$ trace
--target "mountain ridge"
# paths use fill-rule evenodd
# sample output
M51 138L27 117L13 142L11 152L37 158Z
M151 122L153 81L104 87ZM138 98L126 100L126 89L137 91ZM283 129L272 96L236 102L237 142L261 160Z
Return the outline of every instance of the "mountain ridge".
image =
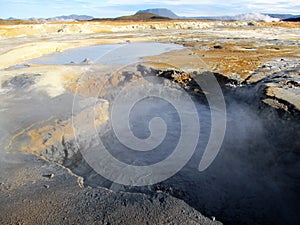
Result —
M138 20L142 20L165 19L169 18L172 19L184 19L221 20L226 20L247 21L251 21L249 20L258 21L272 22L283 21L295 21L299 20L300 15L286 14L259 13L248 13L231 16L199 16L193 17L179 16L172 11L166 8L148 8L150 9L145 9L137 11L134 15L124 16L119 17L115 18L96 18L92 16L84 15L70 14L72 15L63 15L54 17L46 18L30 18L24 20L33 21L63 21L67 22L78 21L101 20L110 19L120 20L118 19L131 20L129 19ZM20 20L17 18L11 17L5 20Z
M166 8L148 8L150 9L139 10L136 14L142 13L146 12L156 14L159 16L166 17L173 19L198 19L219 20L228 20L247 21L251 20L258 21L273 22L277 22L281 20L286 21L292 21L299 17L300 15L287 14L283 14L261 13L254 13L256 12L240 14L232 16L201 16L193 17L179 16L170 10Z
M128 16L124 16L113 19L116 20L123 20L136 21L140 21L163 20L170 20L170 18L161 16L153 13L145 12L140 12L142 13L137 13L133 15Z
M180 17L170 10L166 8L152 8L154 9L149 9L141 10L137 11L136 14L145 13L151 13L155 14L159 16L166 17L172 19L179 19Z

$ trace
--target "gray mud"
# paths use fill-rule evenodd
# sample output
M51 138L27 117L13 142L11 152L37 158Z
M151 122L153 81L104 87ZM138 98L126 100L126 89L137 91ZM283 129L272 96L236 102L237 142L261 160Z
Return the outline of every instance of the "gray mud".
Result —
M105 187L118 192L122 191L138 193L145 193L151 196L158 191L164 192L183 200L194 208L202 212L207 216L215 216L226 224L295 224L299 218L298 214L299 208L298 202L299 198L298 192L300 175L299 152L299 119L287 113L281 112L262 103L256 90L261 84L236 88L229 88L225 80L223 90L227 106L227 127L224 141L221 149L217 157L211 166L203 172L198 172L198 166L210 134L211 123L210 110L205 99L195 94L194 99L200 120L201 131L199 137L199 142L194 155L187 165L178 173L167 180L155 185L137 188L120 185L112 182L97 174L86 162L74 142L64 142L53 149L42 153L43 157L62 164L84 178L84 183L93 187ZM118 140L110 126L104 126L99 135L106 147L114 157L123 162L134 165L146 165L155 163L167 157L177 144L180 133L180 129L178 115L172 106L167 103L157 99L146 99L134 107L129 117L133 132L137 137L144 138L149 136L148 124L151 118L161 116L168 125L168 131L163 143L152 152L136 154L121 144ZM63 151L59 153L55 151Z

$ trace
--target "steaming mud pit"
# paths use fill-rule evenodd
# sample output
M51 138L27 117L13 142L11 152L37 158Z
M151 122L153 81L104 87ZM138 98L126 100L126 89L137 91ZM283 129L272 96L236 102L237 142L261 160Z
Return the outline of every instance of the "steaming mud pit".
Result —
M16 222L30 222L34 221L52 223L96 222L100 224L138 223L147 224L169 223L182 224L215 224L220 223L209 219L214 217L225 224L296 224L299 219L299 180L300 176L299 153L299 59L284 57L269 59L259 65L253 65L256 69L242 77L227 76L225 69L220 66L215 71L196 56L202 49L192 47L191 50L180 49L159 56L145 57L141 61L136 58L128 66L119 65L119 60L110 65L87 62L61 65L32 65L22 68L12 68L1 71L2 94L1 119L1 164L1 213L0 219L3 223ZM151 151L141 152L134 151L120 143L112 126L111 113L113 109L113 101L121 90L126 90L130 99L133 94L130 90L135 86L146 87L163 87L173 99L185 106L185 93L189 95L197 111L196 115L191 112L193 108L183 107L183 116L198 118L200 127L196 149L188 163L177 173L166 180L157 184L134 187L117 184L100 175L88 164L84 154L85 150L100 150L98 144L100 139L113 156L123 163L136 166L143 166L157 163L169 157L180 140L181 132L186 128L181 126L181 118L173 105L164 100L154 97L149 88L144 88L143 99L135 104L129 116L129 126L135 136L144 139L152 135L150 121L156 117L162 118L167 125L166 134L161 144ZM226 117L226 130L224 140L217 157L206 170L200 172L198 168L211 134L212 122L212 111ZM222 89L226 105L226 113L218 106L209 107L207 97L215 94L201 89L196 82L209 75L215 75ZM182 156L173 164L181 164L188 149L181 148ZM41 219L39 208L45 209L46 218ZM161 133L165 127L154 126L156 132ZM210 58L215 52L208 50ZM194 137L194 133L188 133L188 137ZM72 173L59 166L71 169ZM56 212L63 207L63 213ZM129 104L124 100L124 107ZM47 208L53 209L50 214ZM207 74L207 70L215 72ZM32 154L42 158L34 158ZM56 205L51 201L59 201ZM17 208L20 213L13 212ZM133 49L138 48L133 43ZM168 173L162 169L161 173Z

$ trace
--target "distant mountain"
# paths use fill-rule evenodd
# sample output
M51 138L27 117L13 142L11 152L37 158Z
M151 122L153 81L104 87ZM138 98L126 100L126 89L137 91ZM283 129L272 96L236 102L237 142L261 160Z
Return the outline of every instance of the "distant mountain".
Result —
M300 15L286 14L268 14L264 13L264 14L274 18L284 19L282 20L287 19L300 17Z
M93 17L85 15L79 15L71 14L73 15L65 16L61 16L49 18L45 19L48 21L75 21L92 20L93 18Z
M282 18L276 16L276 14L273 14L273 16L271 16L267 14L256 13L252 13L242 14L234 16L227 16L205 17L207 16L199 17L181 17L177 15L170 10L165 8L156 8L152 9L140 10L135 14L146 13L151 13L156 14L163 17L166 17L174 19L199 19L220 20L226 20L247 21L257 21L274 22L278 21ZM291 15L289 16L294 16L292 15Z
M283 19L283 21L290 22L300 22L300 17L295 17L291 18Z
M162 17L165 17L173 19L177 19L181 18L170 10L165 8L155 8L153 9L140 10L135 14L146 13L152 13Z
M12 17L10 17L5 20L17 20L19 19Z
M124 16L116 18L115 19L115 20L119 20L136 21L140 21L157 20L169 20L170 18L159 16L159 15L147 12L139 12L141 13L137 13L134 15L128 16Z
M51 21L56 21L67 22L80 21L84 21L91 20L94 18L91 16L83 15L79 15L71 14L73 15L65 16L60 16L48 18L37 18L33 17L26 20L33 21Z
M283 21L299 21L300 15L286 14L282 14L252 13L242 14L234 16L210 16L188 17L182 17L177 15L170 10L165 8L155 8L151 9L140 10L134 15L115 18L115 20L156 20L177 19L191 19L214 20L225 20L248 21L257 21L274 22L282 20ZM100 20L105 20L109 19L93 18L92 16L84 15L79 15L74 14L66 16L65 15L44 19L46 18L32 18L26 19L33 22L60 21L65 22L72 21L79 21ZM16 18L10 17L5 20L19 20Z

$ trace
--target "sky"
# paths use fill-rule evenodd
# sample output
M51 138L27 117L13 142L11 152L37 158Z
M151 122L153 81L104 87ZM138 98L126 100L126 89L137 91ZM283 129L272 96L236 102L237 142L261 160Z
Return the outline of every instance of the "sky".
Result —
M130 15L141 9L156 8L168 8L180 16L215 16L234 15L253 12L272 13L295 14L300 14L300 0L226 0L228 1L220 0L140 0L71 0L67 1L61 0L0 0L0 18L6 18L10 17L19 18L29 18L33 17L38 18L46 18L64 15L76 14L81 15L89 15L94 17L103 18L116 17L126 15Z

